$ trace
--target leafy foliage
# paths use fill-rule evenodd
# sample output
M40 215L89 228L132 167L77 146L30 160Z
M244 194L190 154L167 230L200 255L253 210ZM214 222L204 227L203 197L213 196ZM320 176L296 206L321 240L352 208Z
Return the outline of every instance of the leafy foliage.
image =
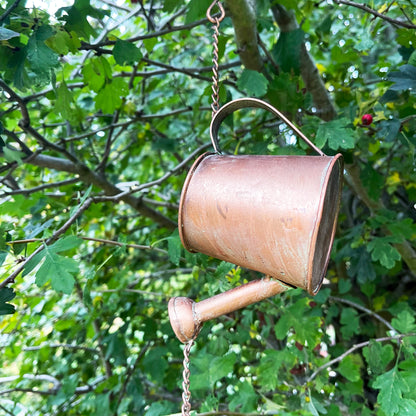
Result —
M15 415L134 415L157 416L178 413L181 405L182 347L171 332L166 303L171 296L188 296L198 301L259 277L256 273L182 248L177 227L178 203L186 174L196 157L210 148L212 27L205 16L209 0L133 2L82 0L48 3L47 10L22 1L0 1L0 349L0 413ZM319 293L314 297L296 289L205 324L191 352L191 386L193 411L211 415L244 414L386 416L416 415L416 332L414 287L416 274L416 196L415 145L416 14L411 2L371 2L259 1L252 26L243 0L226 2L227 17L221 22L219 43L220 103L248 95L266 99L286 115L326 154L343 153L345 179L336 236L327 275ZM261 111L242 110L227 118L220 130L223 152L234 154L312 154L284 123ZM240 34L249 35L250 42L237 47ZM364 114L371 115L371 124L362 124Z

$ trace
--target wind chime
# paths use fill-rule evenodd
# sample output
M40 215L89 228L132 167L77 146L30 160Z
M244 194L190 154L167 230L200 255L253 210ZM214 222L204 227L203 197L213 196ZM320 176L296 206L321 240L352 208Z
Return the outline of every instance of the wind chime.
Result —
M264 278L253 281L199 302L183 297L171 298L168 306L170 322L177 337L184 344L182 416L190 416L189 354L194 341L204 322L232 312L295 287L303 288L314 296L319 290L326 272L334 237L340 201L343 169L343 155L327 156L318 148L289 120L278 110L266 102L255 98L240 98L219 107L218 44L219 26L226 14L219 0L215 0L208 9L207 18L213 24L212 115L209 134L215 151L202 154L194 163L187 176L182 191L179 209L179 232L182 243L189 252L198 252L265 274ZM218 138L219 127L227 116L240 109L249 107L265 109L283 120L318 156L225 155L221 153ZM214 14L214 8L220 11Z

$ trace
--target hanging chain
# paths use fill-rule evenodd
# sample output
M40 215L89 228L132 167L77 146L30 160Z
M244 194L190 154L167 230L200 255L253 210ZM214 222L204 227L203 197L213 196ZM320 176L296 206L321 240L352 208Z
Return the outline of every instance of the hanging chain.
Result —
M189 365L190 361L189 357L191 348L194 342L194 339L189 340L184 347L184 353L183 368L184 366L183 375L183 381L182 385L183 389L182 397L183 401L182 408L182 416L189 416L191 408L190 399L191 395L190 388L190 372Z
M212 71L213 75L212 76L212 92L213 92L211 96L212 100L211 109L212 107L212 118L219 109L219 77L218 70L219 66L218 61L218 46L219 28L220 22L225 18L225 12L223 6L219 0L214 0L208 9L206 14L208 19L213 25L213 56L212 63L213 61ZM216 15L211 13L216 5L219 9L220 13Z

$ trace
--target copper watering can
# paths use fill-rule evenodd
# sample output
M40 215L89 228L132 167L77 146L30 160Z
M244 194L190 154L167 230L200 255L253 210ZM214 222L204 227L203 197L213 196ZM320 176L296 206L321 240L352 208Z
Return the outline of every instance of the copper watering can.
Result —
M197 303L186 297L172 298L169 302L169 316L172 327L178 339L185 343L196 337L203 322L231 312L280 293L291 287L303 288L313 295L317 293L325 275L331 251L339 208L342 183L343 165L342 155L327 156L281 113L266 102L251 98L233 100L222 107L215 113L210 126L210 136L216 153L205 153L196 160L190 170L183 187L179 209L179 232L182 243L189 252L199 252L265 274L264 278L256 280ZM280 118L303 140L320 156L302 156L222 155L218 143L218 130L223 120L234 111L248 106L267 110Z

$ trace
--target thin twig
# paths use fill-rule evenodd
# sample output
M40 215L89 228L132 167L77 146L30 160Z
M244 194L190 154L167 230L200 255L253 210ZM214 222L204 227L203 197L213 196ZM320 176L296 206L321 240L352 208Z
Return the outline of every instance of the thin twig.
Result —
M374 16L382 19L394 25L410 29L416 29L416 24L409 23L392 18L377 11L365 4L357 3L352 1L346 0L333 0L337 4L342 4L360 9Z
M99 198L99 200L106 201L117 201L126 196L135 193L139 192L145 189L159 185L171 176L180 170L185 166L192 160L194 159L196 155L201 153L201 151L209 147L212 143L205 143L193 152L185 159L180 163L172 169L166 173L160 178L156 180L143 184L137 186L133 186L128 190L113 196L104 196Z
M402 334L393 336L378 338L367 341L354 345L349 349L339 356L333 359L319 367L313 372L311 376L309 376L306 382L310 382L323 370L343 360L347 356L357 350L363 348L367 346L372 342L382 342L398 340L400 341L403 338L412 336L416 336L415 332L410 334Z
M330 296L329 299L338 302L346 304L364 312L378 320L388 327L390 330L395 331L395 328L385 319L373 311L369 309L350 300L333 296Z

